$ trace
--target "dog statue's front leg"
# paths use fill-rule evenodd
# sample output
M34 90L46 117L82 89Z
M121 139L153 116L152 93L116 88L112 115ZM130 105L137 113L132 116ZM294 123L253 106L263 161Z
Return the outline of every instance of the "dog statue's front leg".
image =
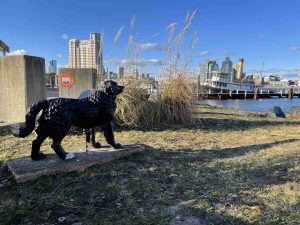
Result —
M99 148L101 148L101 144L98 142L96 142L95 137L95 128L92 128L90 132L90 129L84 129L84 133L86 137L86 141L87 145L86 147Z
M91 131L91 137L90 144L95 148L101 148L101 144L95 140L95 134L96 132L94 126Z
M120 143L116 143L114 137L113 130L111 122L109 122L103 125L102 126L104 133L105 138L108 144L109 144L116 149L118 149L122 148L122 145Z

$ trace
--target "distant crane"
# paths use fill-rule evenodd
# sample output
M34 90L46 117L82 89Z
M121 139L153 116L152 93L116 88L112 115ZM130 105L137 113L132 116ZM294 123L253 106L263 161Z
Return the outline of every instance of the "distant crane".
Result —
M262 75L264 67L264 62L263 60L261 71L261 77L262 79Z

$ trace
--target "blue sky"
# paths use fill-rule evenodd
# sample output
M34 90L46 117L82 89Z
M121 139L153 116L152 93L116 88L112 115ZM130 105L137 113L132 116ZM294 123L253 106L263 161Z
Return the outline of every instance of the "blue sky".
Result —
M245 70L249 73L260 71L263 60L265 64L265 73L279 73L284 75L288 78L297 78L297 70L300 66L300 0L250 0L246 1L236 0L179 0L167 1L119 0L91 0L79 1L53 0L49 1L43 0L2 0L1 4L0 25L0 39L9 45L12 51L25 52L30 55L43 57L48 61L52 59L57 59L60 65L68 64L68 38L88 39L90 32L104 33L104 52L105 68L115 70L118 61L126 57L126 48L129 35L134 35L134 44L144 43L144 50L140 57L144 63L141 70L155 73L161 69L159 65L163 55L160 47L166 43L168 36L168 31L165 27L174 22L179 24L175 31L178 32L183 28L186 15L196 10L196 15L185 37L182 53L191 59L190 70L197 69L198 65L206 59L217 58L219 65L228 54L233 62L237 62L239 57L245 58ZM192 36L195 31L199 31L199 43L192 51L186 48ZM117 42L113 47L113 40L118 30L124 26L123 31ZM135 24L133 28L130 27L130 21L135 15Z

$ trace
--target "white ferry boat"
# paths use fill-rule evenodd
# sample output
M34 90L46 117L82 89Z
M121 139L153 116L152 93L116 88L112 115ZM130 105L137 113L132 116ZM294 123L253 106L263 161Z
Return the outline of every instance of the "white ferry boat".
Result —
M249 81L250 80L243 80L240 82L232 82L229 75L225 73L219 72L215 72L214 74L213 72L211 79L202 84L208 89L213 92L234 92L238 93L241 92L254 93L256 88L260 87L259 86L255 84L253 80Z

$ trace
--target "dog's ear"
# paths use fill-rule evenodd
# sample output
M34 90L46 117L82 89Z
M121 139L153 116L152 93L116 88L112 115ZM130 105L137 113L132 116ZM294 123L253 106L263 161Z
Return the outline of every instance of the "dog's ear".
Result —
M103 83L101 87L101 91L106 93L110 95L116 95L120 94L123 90L124 88L123 86L119 86L116 81L110 80L108 80L104 82Z
M102 83L99 90L105 93L109 93L108 92L110 88L110 82L109 81L106 81L102 82Z
M116 85L113 85L117 83L116 82L109 80L107 80L103 82L100 89L101 91L111 95L114 93L114 86Z

